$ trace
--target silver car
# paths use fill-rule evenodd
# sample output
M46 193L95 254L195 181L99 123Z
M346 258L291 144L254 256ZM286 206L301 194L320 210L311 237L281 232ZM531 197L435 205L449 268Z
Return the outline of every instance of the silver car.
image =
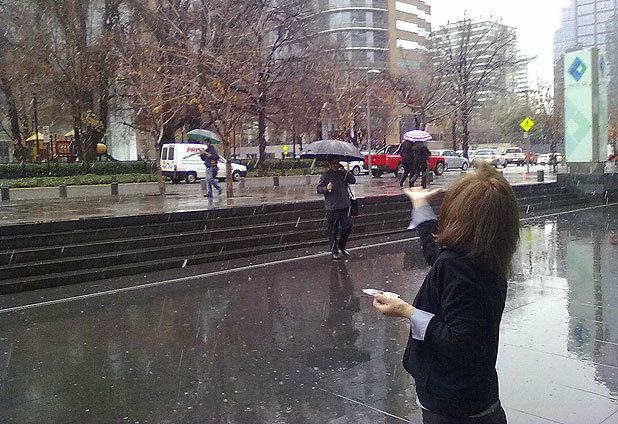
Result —
M432 154L443 156L446 162L447 170L460 169L464 171L468 169L469 165L469 161L463 155L456 152L452 150L432 150Z
M505 157L498 150L490 149L482 149L477 151L476 151L474 155L470 155L470 159L472 162L480 160L485 161L497 168L500 167L506 167L507 165Z

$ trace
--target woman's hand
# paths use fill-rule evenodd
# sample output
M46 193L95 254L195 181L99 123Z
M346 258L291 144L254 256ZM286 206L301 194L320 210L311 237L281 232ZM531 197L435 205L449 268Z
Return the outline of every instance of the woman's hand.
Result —
M411 201L414 208L417 208L431 204L429 201L444 190L439 188L432 190L428 190L417 187L416 188L404 189L404 193Z
M410 318L414 307L399 298L388 296L386 296L380 293L374 297L373 305L378 311L384 315L389 316L406 318Z

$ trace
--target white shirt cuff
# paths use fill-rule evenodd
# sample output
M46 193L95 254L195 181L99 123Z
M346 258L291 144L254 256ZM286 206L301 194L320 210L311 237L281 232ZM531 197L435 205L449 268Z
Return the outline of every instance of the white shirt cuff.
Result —
M430 205L426 205L419 208L412 209L411 221L407 229L410 230L414 230L421 224L425 222L433 220L437 220L437 217L434 212Z
M412 337L417 340L424 341L427 328L431 320L435 315L431 313L415 308L414 308L411 314L410 319L410 326Z

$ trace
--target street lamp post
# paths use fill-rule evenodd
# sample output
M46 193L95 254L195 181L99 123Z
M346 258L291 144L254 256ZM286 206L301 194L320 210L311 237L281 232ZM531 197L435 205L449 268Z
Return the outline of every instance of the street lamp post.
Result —
M368 169L369 175L372 175L372 150L371 127L370 99L369 73L379 73L382 71L374 69L369 69L366 74L366 97L367 119L367 128L368 150Z
M38 127L38 115L37 100L37 96L35 92L33 95L34 123L35 129L36 153L36 161L39 162L40 160L40 151Z

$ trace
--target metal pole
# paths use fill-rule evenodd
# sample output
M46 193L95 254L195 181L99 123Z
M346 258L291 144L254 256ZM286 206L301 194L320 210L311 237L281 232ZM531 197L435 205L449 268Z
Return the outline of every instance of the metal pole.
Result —
M531 172L530 171L530 151L531 147L530 144L529 135L527 131L524 131L524 139L527 140L527 150L526 157L527 173Z
M367 127L368 149L368 170L370 177L372 174L372 155L371 126L370 102L369 97L370 92L369 89L369 71L367 71L366 76L366 97L367 119Z
M38 118L37 101L37 97L35 92L33 95L34 121L35 125L35 130L36 152L36 161L39 162L40 160L40 150L38 132Z

